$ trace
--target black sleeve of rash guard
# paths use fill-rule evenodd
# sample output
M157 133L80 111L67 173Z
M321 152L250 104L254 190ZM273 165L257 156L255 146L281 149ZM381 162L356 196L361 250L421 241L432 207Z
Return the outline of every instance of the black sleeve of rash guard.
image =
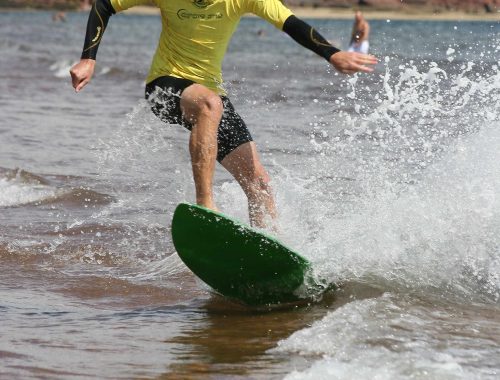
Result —
M291 14L286 20L283 26L283 31L298 43L314 52L328 61L332 55L340 51L340 50L334 47L311 26L299 19L295 16Z
M101 40L109 19L112 15L116 13L111 4L110 0L95 0L95 1L90 11L87 26L85 40L83 50L81 57L83 59L96 59L97 51Z

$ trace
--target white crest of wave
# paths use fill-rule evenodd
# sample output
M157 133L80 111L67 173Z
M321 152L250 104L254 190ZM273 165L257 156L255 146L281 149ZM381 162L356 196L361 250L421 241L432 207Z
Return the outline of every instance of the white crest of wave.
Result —
M61 59L51 64L49 68L53 73L56 78L70 78L70 68L78 62L73 60L65 59ZM107 66L103 66L97 73L96 71L96 76L108 74L111 70L111 67Z
M31 184L23 183L14 179L10 180L5 178L0 178L0 207L9 207L42 201L56 195L56 190L50 187L43 185Z
M456 332L454 328L467 328L462 321L450 323L448 327L435 323L437 313L422 307L415 306L410 310L404 301L395 299L389 294L385 294L379 298L353 301L330 313L310 327L296 332L286 339L279 342L272 352L289 353L297 353L303 356L321 357L309 368L302 372L294 371L284 378L288 380L297 380L384 379L412 379L421 377L431 379L467 379L484 378L490 371L486 368L470 369L472 354L477 361L481 356L481 343L471 338L467 339L467 333L461 334ZM436 336L446 336L448 344L444 346ZM462 350L454 350L455 345L461 346ZM468 345L463 342L468 339Z
M69 78L70 76L69 71L70 69L76 62L66 59L61 59L61 60L54 62L49 68L53 73L54 76L58 78Z

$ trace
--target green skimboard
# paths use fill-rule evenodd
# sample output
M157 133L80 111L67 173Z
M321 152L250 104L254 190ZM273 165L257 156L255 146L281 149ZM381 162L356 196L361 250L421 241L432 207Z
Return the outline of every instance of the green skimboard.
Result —
M174 246L181 259L194 274L220 294L252 306L288 303L306 300L312 288L315 293L326 288L312 279L311 264L304 258L283 245L272 237L229 218L222 214L196 205L181 203L176 208L172 223L172 234Z

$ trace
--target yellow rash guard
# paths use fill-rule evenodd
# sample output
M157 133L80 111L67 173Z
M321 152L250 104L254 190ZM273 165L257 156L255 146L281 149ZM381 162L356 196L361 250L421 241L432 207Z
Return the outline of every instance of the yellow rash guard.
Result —
M242 16L246 13L252 13L266 20L281 30L286 19L293 13L278 0L152 0L155 5L160 8L162 21L162 30L158 45L146 81L148 83L159 77L168 75L191 80L197 83L204 85L220 94L225 94L222 85L222 61L231 37L235 30ZM110 0L115 11L119 12L137 5L151 4L151 0Z

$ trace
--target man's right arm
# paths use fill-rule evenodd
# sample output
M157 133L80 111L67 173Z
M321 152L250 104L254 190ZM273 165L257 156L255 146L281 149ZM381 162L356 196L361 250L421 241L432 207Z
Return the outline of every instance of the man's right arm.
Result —
M72 79L72 85L78 93L90 80L93 76L97 51L110 17L114 14L137 5L156 4L156 0L95 0L90 12L87 25L84 45L80 61L71 68L70 72Z
M80 62L76 64L71 68L70 72L72 80L72 84L76 92L79 92L90 80L94 74L95 61L99 45L101 41L109 19L112 15L116 13L112 5L110 0L96 0L93 5L90 11L87 26L84 44Z
M106 27L109 19L112 15L116 13L112 5L110 0L96 0L93 5L89 15L86 32L84 45L81 59L96 59L97 51Z

